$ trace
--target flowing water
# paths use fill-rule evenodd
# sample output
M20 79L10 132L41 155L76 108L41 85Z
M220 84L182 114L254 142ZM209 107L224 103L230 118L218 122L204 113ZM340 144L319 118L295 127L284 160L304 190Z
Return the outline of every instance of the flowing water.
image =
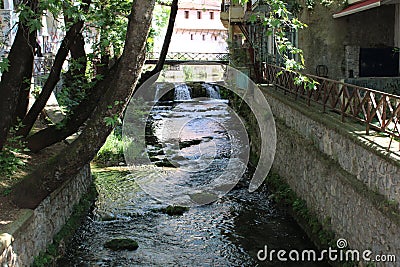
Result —
M175 100L178 101L186 100L190 100L191 98L189 87L185 84L177 84L175 87Z
M315 248L291 216L270 201L268 189L263 186L253 193L249 193L247 187L248 173L246 172L237 186L227 194L211 204L192 207L181 216L170 216L160 211L168 205L146 194L135 182L135 178L140 177L143 170L138 169L128 173L120 168L97 171L96 185L99 193L93 212L77 232L64 257L59 261L57 266L327 266L321 263L280 262L276 261L270 262L257 260L257 252L267 245L269 249L301 250ZM175 174L168 182L172 184L193 186L209 182L214 173L218 173L228 165L227 159L235 157L242 144L241 140L233 139L217 121L222 118L231 119L226 110L225 100L220 100L215 85L205 85L209 99L191 100L189 86L176 85L175 96L177 103L161 103L155 106L151 115L150 126L157 142L166 144L162 150L154 143L148 145L149 151L153 153L152 160L153 164L165 162L166 158L173 159ZM185 124L179 133L180 150L171 149L170 135L166 134L161 125L170 119L185 118L190 122ZM139 248L135 251L123 251L115 252L103 247L106 241L119 237L132 238L138 242ZM178 169L192 168L188 165L187 160L195 160L199 166L206 163L207 167L202 168L204 172L183 172ZM208 154L212 154L214 160L210 161Z
M220 94L217 86L207 83L203 83L202 86L206 89L207 95L209 98L214 99L220 99Z

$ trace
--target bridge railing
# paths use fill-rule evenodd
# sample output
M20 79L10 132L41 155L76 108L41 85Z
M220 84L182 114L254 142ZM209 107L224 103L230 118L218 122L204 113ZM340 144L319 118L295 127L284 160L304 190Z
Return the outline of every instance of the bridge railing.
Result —
M33 71L34 84L37 85L43 85L44 81L44 76L45 78L47 74L49 74L54 61L54 56L52 55L46 55L42 57L36 57L34 58Z
M385 133L391 137L389 147L390 148L393 137L400 138L400 96L394 95L379 91L337 81L312 75L306 75L318 82L315 90L305 88L303 84L296 84L294 79L296 74L285 70L277 66L265 64L263 70L264 79L282 89L285 93L289 93L294 95L296 99L299 98L305 99L309 106L313 101L321 106L324 112L328 109L341 114L342 122L347 116L365 124L366 130L366 134L369 134L370 129Z
M229 59L229 53L203 53L183 52L169 52L166 58L170 60L185 61L228 61ZM151 53L147 53L146 58L147 59L157 59L161 56L159 52L153 52Z

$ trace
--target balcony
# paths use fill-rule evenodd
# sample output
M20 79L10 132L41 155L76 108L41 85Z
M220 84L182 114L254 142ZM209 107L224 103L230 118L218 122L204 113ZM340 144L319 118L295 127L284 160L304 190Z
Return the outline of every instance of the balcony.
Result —
M245 10L245 7L240 5L234 5L236 4L229 6L229 19L230 23L239 23L243 22Z
M220 19L225 28L228 28L230 24L235 24L242 23L244 20L245 10L245 6L238 4L232 4L223 2L221 6L221 8Z
M220 14L220 19L224 27L227 28L229 27L229 12L225 11L222 11Z

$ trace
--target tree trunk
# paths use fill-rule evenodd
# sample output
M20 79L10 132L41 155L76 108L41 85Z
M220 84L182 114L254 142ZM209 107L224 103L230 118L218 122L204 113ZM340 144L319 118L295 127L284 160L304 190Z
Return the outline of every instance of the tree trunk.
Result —
M96 84L89 92L83 101L82 101L74 108L72 113L61 121L59 124L50 126L38 132L27 138L27 142L26 146L33 152L35 153L51 145L61 141L75 133L76 133L83 124L89 117L98 103L101 97L107 90L116 72L119 63L118 62L113 67L106 75L104 79Z
M100 62L97 68L97 74L104 75L108 71L110 63L110 59L111 55L110 54L111 50L111 46L110 44L106 45L103 45L106 43L108 36L105 35L105 30L106 26L102 26L101 30L100 31Z
M15 120L16 116L16 109L20 93L28 89L26 86L26 79L30 80L32 74L33 64L33 47L35 47L36 41L36 31L31 32L28 26L20 22L18 26L17 33L8 57L9 63L8 71L3 72L0 84L0 134L0 151L1 151L7 138L8 132ZM35 13L39 2L37 0L33 0L27 3Z
M81 86L87 81L85 75L87 65L87 61L85 49L85 44L84 39L81 32L77 34L73 44L70 46L71 60L69 63L69 70L64 74L63 83L63 87L68 88L68 97L72 100L79 102L80 99L79 96L85 89Z
M178 9L178 0L173 0L171 6L170 16L169 19L167 31L164 40L163 46L160 55L160 57L155 67L152 71L153 73L154 71L153 75L156 73L161 71L164 65L165 61L169 48L170 43L174 28L175 22L176 17Z
M87 65L87 61L85 49L85 43L84 38L81 32L79 32L70 48L71 60L68 71L65 73L63 81L63 87L69 88L69 98L74 100L79 98L77 96L82 89L82 84L86 82L85 79L85 74ZM91 0L85 0L86 5L83 9L83 13L87 13L91 2ZM64 16L65 25L74 23L74 19ZM77 68L75 63L80 64ZM64 14L68 12L64 12Z
M107 124L104 118L116 115L121 116L131 97L142 68L145 58L145 45L150 25L155 0L150 0L146 1L134 1L132 5L132 10L130 15L124 49L120 62L117 68L116 73L113 77L109 87L89 119L85 128L77 139L68 147L62 151L52 160L46 163L28 176L13 188L12 197L17 205L22 208L34 208L51 192L72 176L77 174L82 167L92 159L103 144L112 130L112 126ZM117 105L115 101L119 101Z
M29 75L24 79L23 85L19 94L17 104L15 118L13 122L13 124L17 124L18 121L22 121L23 119L26 115L28 110L29 102L29 95L31 83L32 75L32 70Z
M68 31L65 36L57 53L52 67L48 77L43 87L41 92L26 116L25 117L22 122L23 126L17 133L18 135L27 136L32 128L38 116L45 106L53 90L60 78L60 74L62 69L62 66L65 60L68 55L69 49L78 33L80 32L82 28L84 23L83 21L79 21L72 26Z
M164 40L160 56L155 67L150 71L143 74L140 79L138 86L142 84L148 79L157 73L161 71L164 65L169 48L170 43L173 32L175 21L178 9L178 0L173 0L171 4L171 9L170 14L167 31Z
M79 21L74 24L70 28L63 39L59 49L56 54L54 62L48 77L43 87L41 92L31 108L24 118L22 122L23 127L18 130L17 135L21 135L25 137L28 135L39 115L45 106L52 92L60 79L60 75L62 67L70 49L75 43L76 38L79 36L84 24L84 21ZM84 12L88 10L91 0L87 0L83 9Z

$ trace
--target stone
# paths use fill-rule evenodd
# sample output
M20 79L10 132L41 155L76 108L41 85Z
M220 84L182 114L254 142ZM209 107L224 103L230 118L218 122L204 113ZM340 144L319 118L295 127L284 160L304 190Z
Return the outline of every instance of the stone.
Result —
M104 245L105 248L108 248L114 251L126 250L131 251L138 249L139 246L137 242L131 239L127 238L117 238L106 242Z
M188 207L180 206L171 206L171 205L166 208L161 210L162 212L167 214L171 216L178 215L182 215L187 211L190 209Z

